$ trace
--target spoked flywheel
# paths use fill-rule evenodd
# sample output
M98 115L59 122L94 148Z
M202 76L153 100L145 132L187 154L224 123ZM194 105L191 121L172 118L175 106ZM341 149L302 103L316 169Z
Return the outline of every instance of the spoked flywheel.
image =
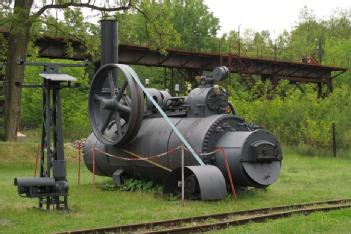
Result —
M118 64L106 64L99 69L95 75L91 84L89 96L89 116L92 129L95 135L100 142L109 145L121 145L126 144L132 140L136 135L140 127L143 116L143 93L133 78L139 79L136 74L129 66Z

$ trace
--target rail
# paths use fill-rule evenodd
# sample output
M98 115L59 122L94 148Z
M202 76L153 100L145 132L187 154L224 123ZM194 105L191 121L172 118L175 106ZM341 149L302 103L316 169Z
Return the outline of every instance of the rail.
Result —
M99 233L155 233L191 233L202 232L221 229L233 226L243 225L252 222L263 222L269 219L275 219L287 217L296 214L301 214L306 215L314 212L329 211L347 208L351 208L351 199L342 199L338 200L333 200L304 203L271 207L222 213L167 220L116 226L87 229L83 229L74 231L66 231L59 234L76 234Z

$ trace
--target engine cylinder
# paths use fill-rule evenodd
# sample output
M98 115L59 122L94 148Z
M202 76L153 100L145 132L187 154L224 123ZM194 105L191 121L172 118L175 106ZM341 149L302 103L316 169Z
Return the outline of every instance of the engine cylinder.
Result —
M236 116L224 114L218 114L200 118L191 117L189 118L171 118L172 121L183 135L194 148L198 152L210 152L223 147L227 156L233 180L237 186L265 187L276 181L279 175L281 166L282 154L279 144L272 134L265 130L260 129L252 130L241 119ZM168 125L162 118L150 118L143 120L140 130L134 140L127 145L120 147L107 146L99 142L92 133L88 138L84 148L84 159L88 168L92 171L92 150L95 146L99 151L95 151L96 163L96 171L97 175L111 176L116 170L123 169L126 177L146 179L167 183L166 179L169 172L146 161L135 161L121 160L104 155L101 151L121 157L130 158L134 157L126 152L132 152L138 155L145 157L162 153L169 151L181 145L180 141L176 135ZM178 150L153 161L172 170L179 168L180 164L181 151ZM207 164L217 166L228 180L227 171L225 165L223 152L218 150L216 154L201 156L202 160ZM187 150L185 153L185 165L190 166L199 164Z

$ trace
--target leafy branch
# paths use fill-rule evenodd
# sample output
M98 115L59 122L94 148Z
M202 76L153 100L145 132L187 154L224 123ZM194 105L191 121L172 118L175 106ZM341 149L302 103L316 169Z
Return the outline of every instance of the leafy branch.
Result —
M91 0L85 3L79 2L73 1L75 0L70 0L70 1L63 3L59 4L55 4L53 0L51 4L46 5L42 7L35 13L34 12L34 16L39 16L49 9L64 9L70 7L74 7L89 8L95 10L97 10L103 12L110 12L114 11L127 10L131 8L132 4L132 0L129 0L127 4L125 5L120 6L116 7L101 7L94 4L96 2L91 3Z

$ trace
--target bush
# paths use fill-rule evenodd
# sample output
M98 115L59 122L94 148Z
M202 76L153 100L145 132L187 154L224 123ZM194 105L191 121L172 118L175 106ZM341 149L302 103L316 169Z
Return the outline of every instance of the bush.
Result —
M249 122L254 122L270 130L284 145L294 145L305 144L317 148L325 148L330 147L331 137L331 127L332 123L336 123L338 145L345 148L350 147L351 131L351 123L349 119L351 115L351 109L349 107L351 103L351 90L349 86L345 86L335 88L334 92L325 98L319 100L316 96L316 92L312 86L305 86L305 92L302 92L298 89L291 89L285 90L285 95L277 94L285 89L286 82L282 82L275 90L267 100L268 95L252 100L248 92L242 91L238 91L233 94L232 100L239 116L243 117Z

